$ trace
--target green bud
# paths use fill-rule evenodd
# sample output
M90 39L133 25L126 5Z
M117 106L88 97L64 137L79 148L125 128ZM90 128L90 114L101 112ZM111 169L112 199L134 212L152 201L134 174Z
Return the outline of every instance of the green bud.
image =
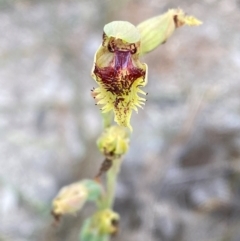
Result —
M83 241L107 241L109 235L113 235L117 233L118 231L118 226L119 220L120 218L118 214L113 211L109 209L106 209L99 211L96 213L90 218L85 221L81 230L80 235L80 240Z
M97 141L97 145L99 149L106 157L110 159L122 156L124 154L128 151L129 145L129 135L127 129L123 127L119 126L112 126L110 127L105 129L104 131Z
M118 226L119 220L120 218L118 214L113 211L109 209L105 209L98 212L93 216L93 225L98 227L99 233L102 234L108 234L113 235L111 234L116 234L118 230Z
M153 50L158 46L166 42L168 38L172 35L176 28L177 28L186 24L186 25L193 26L197 26L201 24L202 22L192 16L188 16L180 9L170 9L172 10L168 10L165 14L151 18L139 24L137 27L141 35L141 46L140 44L141 50L140 55L146 54L147 53Z

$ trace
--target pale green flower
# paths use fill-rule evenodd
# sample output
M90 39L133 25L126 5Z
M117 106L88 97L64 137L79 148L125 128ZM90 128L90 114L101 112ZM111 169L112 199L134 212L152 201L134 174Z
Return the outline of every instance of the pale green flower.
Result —
M184 25L197 26L202 22L191 16L187 16L181 9L172 9L164 14L147 20L141 23L136 27L130 23L125 21L114 21L104 26L103 41L95 55L92 76L100 87L93 90L93 95L96 100L98 105L102 105L101 109L103 113L113 111L115 116L114 120L121 126L129 127L131 131L132 129L130 122L132 110L138 111L138 107L142 108L145 103L145 98L138 94L147 95L141 88L147 85L147 65L139 61L139 56L147 53L153 50L158 46L166 41L172 35L176 28Z

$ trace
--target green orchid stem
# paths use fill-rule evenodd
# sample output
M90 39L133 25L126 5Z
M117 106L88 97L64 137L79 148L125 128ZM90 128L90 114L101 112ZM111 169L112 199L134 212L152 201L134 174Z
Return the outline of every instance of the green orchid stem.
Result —
M118 173L119 173L122 160L121 158L116 158L112 160L112 164L111 168L107 171L106 176L107 180L105 181L107 182L106 187L106 193L102 199L98 201L98 208L101 209L105 209L107 208L112 209L113 204L114 202L115 194L115 190ZM109 113L102 113L103 124L103 128L106 129L110 127L111 127L113 120L113 113L111 112L107 112Z
M103 126L104 128L105 129L111 126L112 124L113 118L113 114L112 112L108 112L106 113L102 113Z
M106 208L112 209L115 197L116 181L117 181L118 173L119 173L122 161L122 159L120 158L113 160L113 164L111 168L107 173L107 186L106 203Z

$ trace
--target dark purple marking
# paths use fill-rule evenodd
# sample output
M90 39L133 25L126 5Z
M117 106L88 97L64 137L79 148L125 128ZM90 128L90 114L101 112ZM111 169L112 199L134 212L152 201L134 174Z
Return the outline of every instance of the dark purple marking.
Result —
M173 16L174 23L176 28L178 27L178 16L176 15Z
M116 51L115 54L115 68L117 71L123 69L125 69L131 66L132 65L131 58L131 52L129 51Z
M124 93L127 93L131 86L135 80L141 77L145 77L145 72L143 69L135 67L132 62L131 51L122 51L116 50L114 53L114 58L112 62L109 67L106 67L100 68L95 65L94 73L96 76L98 81L102 82L105 87L107 91L109 91L114 94L120 95Z
M124 98L116 98L116 100L114 104L115 108L118 108L118 104L123 101L124 101Z

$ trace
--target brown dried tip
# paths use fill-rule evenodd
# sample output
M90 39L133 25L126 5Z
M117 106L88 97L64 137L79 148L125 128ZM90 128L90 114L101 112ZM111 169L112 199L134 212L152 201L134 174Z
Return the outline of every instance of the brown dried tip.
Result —
M100 179L101 175L109 170L112 166L112 160L107 158L103 161L103 162L101 166L99 171L94 180L99 181L97 182L101 182Z
M174 15L173 17L174 23L176 28L183 26L185 23L185 22L180 20L178 17L178 15Z
M52 209L51 214L53 216L54 220L52 223L53 228L54 227L57 227L59 224L61 220L62 215L60 214L56 214Z
M114 233L112 233L112 236L116 236L118 234L119 230L119 220L113 219L111 222L112 225L115 229Z

